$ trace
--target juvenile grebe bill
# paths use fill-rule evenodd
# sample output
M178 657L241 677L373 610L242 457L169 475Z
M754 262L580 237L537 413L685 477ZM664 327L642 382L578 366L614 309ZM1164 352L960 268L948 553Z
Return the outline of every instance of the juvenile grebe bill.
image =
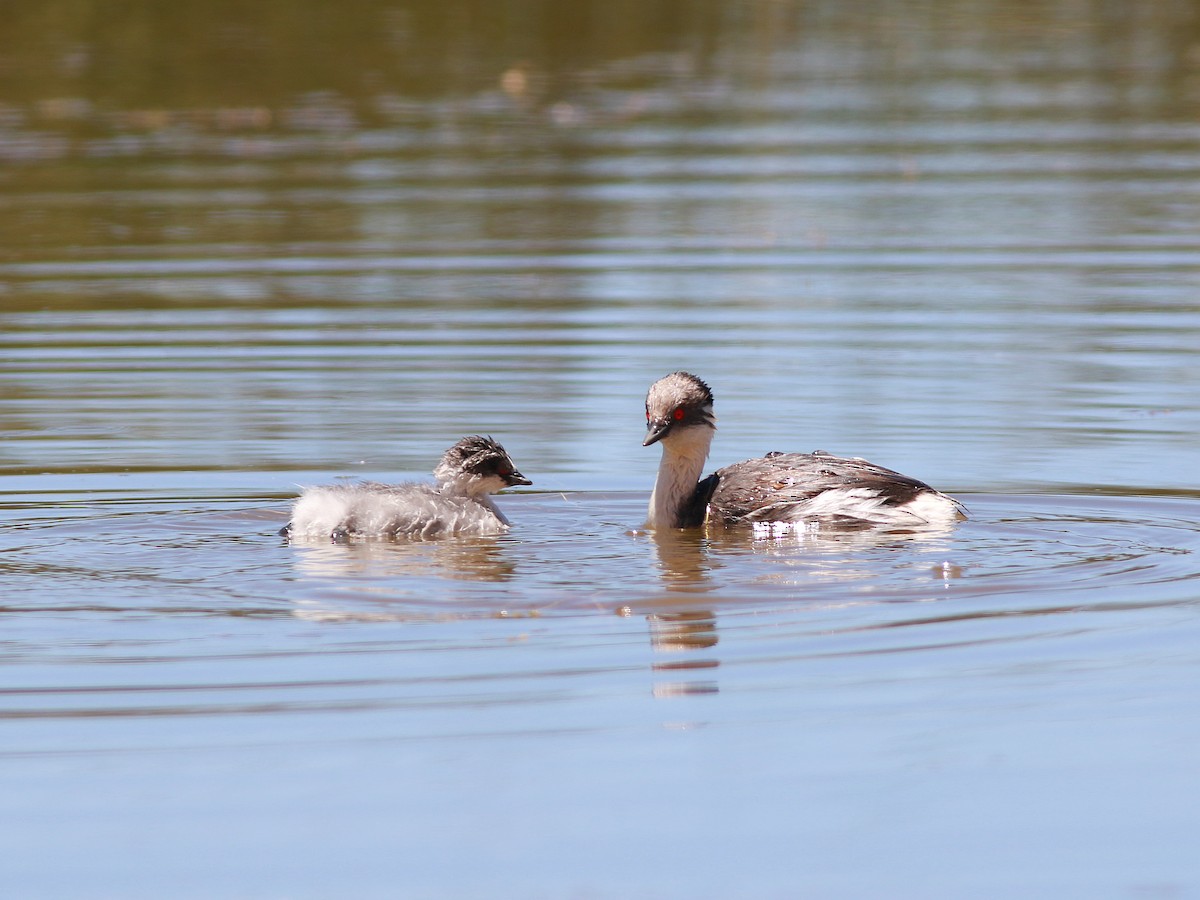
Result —
M286 536L340 540L355 536L431 538L455 535L477 535L501 533L511 525L489 495L510 486L533 484L517 470L503 447L492 438L474 435L462 438L444 454L434 472L438 485L419 483L385 484L362 482L306 488L294 504L290 523L280 532Z
M647 434L642 445L662 444L662 456L648 511L647 528L676 528L707 524L801 523L844 527L944 525L965 518L963 505L920 481L858 458L843 458L819 451L811 454L778 452L726 466L700 480L716 428L713 393L707 384L694 375L681 371L664 376L651 386L646 397Z

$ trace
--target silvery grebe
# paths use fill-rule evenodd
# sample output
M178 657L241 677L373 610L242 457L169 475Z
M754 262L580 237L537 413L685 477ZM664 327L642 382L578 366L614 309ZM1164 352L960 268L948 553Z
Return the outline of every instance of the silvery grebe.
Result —
M962 504L919 481L858 458L842 458L820 451L811 454L775 452L718 469L704 480L700 479L716 428L712 392L706 383L690 373L676 371L652 384L646 398L647 433L643 445L662 443L662 458L649 506L648 528L680 528L711 522L728 525L747 523L802 523L834 525L843 527L935 525L966 518Z
M287 537L319 537L341 540L351 536L388 536L418 538L499 533L508 529L510 523L488 496L509 486L533 484L517 470L503 447L490 437L474 435L463 438L445 453L433 473L439 485L409 482L392 485L366 482L306 488L295 503L290 523L280 532Z

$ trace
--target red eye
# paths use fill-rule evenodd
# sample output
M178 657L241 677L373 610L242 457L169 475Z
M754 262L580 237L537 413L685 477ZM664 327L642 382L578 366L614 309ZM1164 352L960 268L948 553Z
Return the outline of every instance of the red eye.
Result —
M676 408L672 414L674 421L682 421L685 416L685 412L683 408Z

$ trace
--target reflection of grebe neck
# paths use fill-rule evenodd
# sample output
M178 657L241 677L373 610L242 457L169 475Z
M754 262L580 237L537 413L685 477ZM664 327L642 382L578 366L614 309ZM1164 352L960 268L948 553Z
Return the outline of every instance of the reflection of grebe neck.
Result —
M661 440L662 452L658 474L649 504L647 527L656 528L681 527L681 512L694 495L707 458L714 433L713 426L704 425L678 429Z

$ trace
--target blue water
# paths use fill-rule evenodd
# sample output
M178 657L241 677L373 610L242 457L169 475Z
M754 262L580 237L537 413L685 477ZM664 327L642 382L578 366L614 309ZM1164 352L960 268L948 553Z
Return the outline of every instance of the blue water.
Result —
M1200 129L1194 118L1191 8L918 4L911 8L580 5L587 23L537 5L326 9L308 1L217 12L133 7L106 14L53 1L12 14L0 41L0 390L0 884L19 897L1194 897L1200 889L1197 745L1200 362ZM858 454L959 496L972 515L957 527L909 535L815 533L770 539L736 531L655 535L641 529L660 449L641 447L647 385L683 367L712 384L719 422L712 467L778 449ZM514 527L503 536L424 542L287 543L277 533L300 486L342 478L421 479L459 435L493 433L535 485L497 498Z
M920 892L1125 894L1192 883L1196 777L1191 751L1200 728L1194 715L1198 528L1194 500L968 494L973 519L948 533L917 538L856 536L771 538L640 534L645 493L522 494L503 501L518 527L509 536L453 541L290 546L276 536L282 503L113 493L68 501L5 533L4 797L9 829L5 879L45 895L291 895L416 893L536 895L673 893L684 883L697 895L790 894L798 885L826 896L858 896L897 880ZM65 851L79 868L53 865ZM722 854L696 852L716 840Z

